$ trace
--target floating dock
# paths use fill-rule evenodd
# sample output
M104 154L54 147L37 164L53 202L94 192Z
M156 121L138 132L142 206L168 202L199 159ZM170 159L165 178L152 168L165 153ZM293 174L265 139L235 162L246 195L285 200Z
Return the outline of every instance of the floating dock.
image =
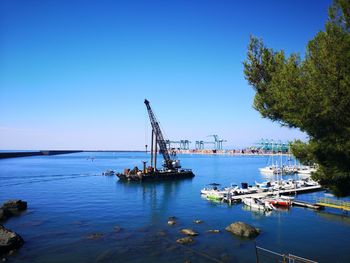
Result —
M304 201L297 200L293 200L292 203L293 206L297 206L304 207L312 209L319 210L324 209L324 207L320 205L316 204L309 203Z
M317 200L317 205L324 207L326 207L338 209L345 211L350 211L350 202L343 201L329 198L321 198Z
M272 191L263 192L247 194L239 195L232 195L229 197L222 198L224 202L233 203L242 201L242 199L247 198L258 198L256 199L267 197L271 195L278 194L284 195L282 194L288 195L300 193L301 193L320 191L324 189L319 185L315 185L317 186L307 186L293 189Z

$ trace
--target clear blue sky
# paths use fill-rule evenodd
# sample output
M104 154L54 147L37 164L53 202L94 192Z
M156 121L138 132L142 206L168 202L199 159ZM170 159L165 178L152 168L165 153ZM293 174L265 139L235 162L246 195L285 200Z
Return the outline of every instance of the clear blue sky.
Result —
M242 62L245 58L250 34L263 38L266 45L275 49L284 49L287 54L298 52L303 56L307 42L319 31L323 29L330 0L203 1L76 1L0 0L0 149L143 149L147 130L149 135L150 129L143 102L144 98L148 98L168 137L173 140L180 139L201 140L210 134L217 134L228 141L226 147L230 148L250 145L261 138L272 138L285 140L307 137L299 131L288 129L261 117L252 107L254 92L244 79Z

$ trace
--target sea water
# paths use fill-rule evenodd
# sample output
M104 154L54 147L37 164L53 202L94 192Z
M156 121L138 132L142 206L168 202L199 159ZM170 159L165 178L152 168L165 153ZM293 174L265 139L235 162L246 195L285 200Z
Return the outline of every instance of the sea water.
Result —
M265 167L269 157L262 156L192 155L180 155L183 167L192 169L196 176L192 179L152 183L130 183L120 182L116 176L101 176L106 169L121 171L125 168L142 167L142 160L149 161L149 154L132 152L85 152L65 155L17 158L0 160L0 203L10 199L21 199L28 202L28 210L21 215L7 220L4 225L22 236L25 241L24 246L9 258L12 262L184 262L188 260L192 262L256 262L255 245L283 254L289 253L321 262L350 262L350 218L341 212L328 209L320 212L303 208L293 207L288 210L265 213L253 211L240 204L230 206L226 204L210 202L200 196L200 189L213 182L218 183L223 187L244 182L251 184L271 179L259 173L258 167ZM237 221L242 221L259 228L262 233L254 240L237 238L225 230L225 226ZM191 228L199 233L192 245L177 245L176 240L184 236L179 231L184 228ZM332 195L323 191L298 195L297 199L315 202L317 198ZM170 227L167 223L170 216L176 216L176 224ZM193 220L203 220L202 224L195 224ZM214 229L220 230L220 233L208 233Z

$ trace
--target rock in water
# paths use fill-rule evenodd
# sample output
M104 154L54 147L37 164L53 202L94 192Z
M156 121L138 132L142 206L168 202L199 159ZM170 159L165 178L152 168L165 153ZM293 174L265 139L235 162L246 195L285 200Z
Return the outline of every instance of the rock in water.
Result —
M21 236L14 232L8 229L1 225L0 226L0 255L3 254L4 254L12 250L20 248L24 243L24 241Z
M4 220L11 216L11 214L8 210L0 208L0 220Z
M26 210L27 208L27 202L20 200L9 200L3 204L2 209L7 210L14 213Z
M197 236L198 234L198 233L191 229L182 229L181 232L183 234L191 236Z
M118 226L115 226L114 228L114 232L116 233L120 233L118 232L122 231L122 228Z
M176 223L176 221L174 220L168 220L167 224L168 222L168 225L175 225Z
M190 237L186 237L178 239L175 241L180 244L190 244L194 242L194 240Z
M211 233L218 233L221 231L219 230L213 229L215 230L209 230L206 232Z
M253 238L259 235L260 233L259 229L258 229L243 222L235 222L237 223L233 223L227 227L226 226L226 230L237 236L249 238Z
M102 233L94 233L89 235L85 238L92 240L97 240L103 238L104 234Z

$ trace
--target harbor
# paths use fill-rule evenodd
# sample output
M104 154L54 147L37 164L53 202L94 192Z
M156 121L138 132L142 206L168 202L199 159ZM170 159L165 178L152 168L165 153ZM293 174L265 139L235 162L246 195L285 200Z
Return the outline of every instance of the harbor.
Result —
M17 1L0 1L2 29L0 75L1 82L0 165L0 262L20 263L245 263L350 263L350 221L350 0L294 1L56 1Z
M324 190L320 185L315 182L303 179L305 180L293 181L269 181L265 183L256 183L255 186L250 186L246 183L242 183L242 189L236 185L232 185L221 189L217 188L220 184L215 183L209 184L213 188L205 188L201 189L201 195L209 200L223 202L230 204L236 204L242 202L250 206L255 206L255 208L262 210L275 210L274 205L288 207L288 208L292 205L296 205L316 209L320 209L324 207L320 204L312 204L295 200L295 196L300 194L320 191ZM262 187L263 184L266 187Z
M0 176L0 201L16 198L21 191L20 198L28 202L28 210L18 218L11 219L5 225L20 234L27 243L11 258L11 262L43 262L44 258L55 258L59 261L84 261L87 254L91 258L90 262L102 261L109 262L117 257L122 261L137 261L137 256L142 252L144 262L161 261L183 262L187 259L196 262L213 262L206 257L199 256L203 253L222 262L255 262L254 248L255 240L259 246L280 252L286 252L320 262L331 262L337 255L342 254L345 262L349 260L347 242L350 235L350 218L345 216L340 210L332 211L328 208L318 210L294 206L288 210L262 211L253 209L242 203L233 204L229 206L223 202L209 202L200 198L200 190L212 182L219 182L222 187L231 186L232 182L248 182L252 184L276 180L277 176L271 175L267 177L259 172L259 168L267 164L268 156L218 156L214 158L210 155L179 155L183 166L192 168L196 175L193 179L183 180L164 180L157 182L150 181L142 183L122 182L115 176L101 176L102 172L112 168L117 171L122 171L129 165L142 164L142 160L149 160L150 153L140 152L83 152L64 155L27 157L2 160ZM225 228L234 221L242 221L260 228L263 232L254 240L242 240L226 233ZM181 247L175 247L176 241L182 235L178 232L185 227L192 228L199 233L194 243L187 247L195 252L190 252ZM297 194L294 200L315 204L322 197L331 198L322 190ZM336 248L331 251L327 250L323 240L332 240ZM175 226L167 225L168 218L173 216L177 218ZM284 180L298 180L298 177L287 175ZM198 219L202 220L201 225L193 222ZM220 230L217 233L206 232L210 230ZM45 172L39 168L45 164ZM93 162L88 158L95 157ZM300 246L301 239L304 245Z

